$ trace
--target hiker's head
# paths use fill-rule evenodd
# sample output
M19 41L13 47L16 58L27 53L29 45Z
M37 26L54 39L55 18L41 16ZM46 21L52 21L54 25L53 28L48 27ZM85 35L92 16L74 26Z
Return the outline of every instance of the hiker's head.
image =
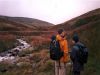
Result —
M73 38L72 39L74 43L75 43L79 42L79 39L78 34L74 34Z
M58 32L59 35L64 36L65 36L65 31L63 29L59 29Z
M52 35L51 40L55 40L56 38L56 36L54 35Z

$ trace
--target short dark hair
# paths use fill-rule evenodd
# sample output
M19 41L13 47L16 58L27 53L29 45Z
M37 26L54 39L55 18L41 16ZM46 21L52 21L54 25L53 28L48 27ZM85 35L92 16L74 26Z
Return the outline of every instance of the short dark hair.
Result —
M75 40L75 43L79 42L79 38L77 34L74 34L73 38L72 38L74 42Z
M61 34L64 30L65 29L58 29L58 34Z

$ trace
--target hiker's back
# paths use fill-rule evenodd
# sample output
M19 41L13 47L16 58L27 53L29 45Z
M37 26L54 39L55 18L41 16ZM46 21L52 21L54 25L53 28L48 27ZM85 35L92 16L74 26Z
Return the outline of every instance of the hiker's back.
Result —
M56 36L52 36L50 44L50 58L53 60L60 60L63 55L63 51L61 51L60 44L58 40L56 40Z
M74 50L72 51L75 53L71 54L71 58L74 60L78 61L78 62L83 64L86 63L87 63L88 57L88 49L87 48L83 43L80 42L76 43L73 47Z
M78 55L77 53L78 57L78 61L83 64L87 63L88 59L88 50L86 46L82 43L77 44L75 45L77 46L79 50L78 51Z

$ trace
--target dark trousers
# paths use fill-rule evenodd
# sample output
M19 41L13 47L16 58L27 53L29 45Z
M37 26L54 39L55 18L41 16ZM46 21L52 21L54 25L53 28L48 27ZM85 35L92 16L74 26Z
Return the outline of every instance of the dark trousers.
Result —
M80 72L75 71L74 70L73 75L80 75Z

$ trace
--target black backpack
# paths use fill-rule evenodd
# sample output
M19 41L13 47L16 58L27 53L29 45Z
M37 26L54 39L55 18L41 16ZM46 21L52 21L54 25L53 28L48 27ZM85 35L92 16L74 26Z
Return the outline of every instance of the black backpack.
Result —
M76 45L79 49L77 52L77 57L78 61L82 64L87 63L88 59L88 51L87 47L80 45Z
M50 44L50 58L53 60L60 60L60 59L63 55L63 50L62 52L60 46L59 41L56 40L56 36L52 36Z

